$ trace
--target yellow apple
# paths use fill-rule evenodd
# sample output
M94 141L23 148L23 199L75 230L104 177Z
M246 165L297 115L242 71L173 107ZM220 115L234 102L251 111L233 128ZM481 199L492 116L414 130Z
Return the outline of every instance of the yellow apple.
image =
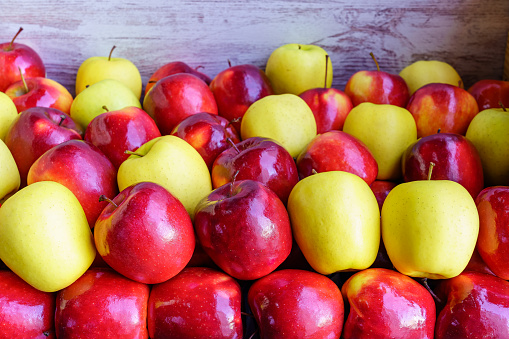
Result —
M131 89L131 90L140 101L142 88L142 81L140 73L137 67L130 60L123 58L115 58L111 57L112 53L115 48L114 45L108 57L100 56L91 57L85 60L80 66L77 73L75 87L77 95L89 86L102 80L107 79L114 79L119 81Z
M265 72L273 87L275 94L280 94L289 93L298 95L309 89L320 87L330 88L332 83L333 75L332 63L326 51L321 47L314 45L292 44L287 44L277 48L272 52L267 61Z
M288 201L288 210L295 239L308 262L318 273L329 274L340 271L357 270L368 268L374 261L378 253L380 238L380 214L378 204L373 192L364 180L353 174L341 171L331 171L318 173L305 178L298 182L291 192Z
M406 82L409 88L410 95L412 95L416 90L425 85L431 83L446 83L463 88L463 83L461 78L457 71L449 64L445 62L436 60L419 60L405 67L399 74Z
M67 287L79 278L91 265L95 257L95 247L93 237L83 209L74 194L67 188L61 184L49 181L44 181L32 184L21 189L4 202L0 209L0 259L13 271L25 281L37 289L47 292L53 292Z
M481 111L473 118L468 127L465 137L473 143L479 154L482 163L485 182L485 186L509 185L509 111L499 108L492 108Z
M120 191L131 185L145 181L156 183L164 187L182 203L192 218L194 217L194 210L198 202L212 191L211 177L207 165L199 153L187 142L175 136L166 135L154 139L144 144L133 154L120 165L117 178Z
M75 97L70 109L70 114L73 120L85 129L92 119L108 110L113 111L132 106L141 108L141 104L139 100L128 87L117 80L111 79L105 79L93 84L88 87Z
M0 140L4 140L7 132L12 122L18 114L16 107L11 98L4 93L0 91Z
M313 113L305 101L297 95L291 94L282 94L278 95L270 95L262 98L254 102L245 113L241 121L241 136L243 140L252 137L265 137L273 139L277 141L295 158L304 148L317 134L317 125Z
M448 279L460 274L466 267L471 257L475 247L479 230L479 217L475 203L469 192L461 185L455 182L447 180L422 180L400 184L391 190L384 202L381 213L382 237L389 257L394 266L399 272L412 277L424 277L434 279Z
M378 180L397 180L401 178L402 174L401 157L409 145L417 140L417 130L415 121L411 113L404 108L393 105L366 103L360 104L352 109L345 120L343 131L357 138L365 144L372 153L378 165Z
M20 183L20 176L18 168L14 159L9 149L6 145L2 139L0 139L0 202L11 194L15 192L19 189Z

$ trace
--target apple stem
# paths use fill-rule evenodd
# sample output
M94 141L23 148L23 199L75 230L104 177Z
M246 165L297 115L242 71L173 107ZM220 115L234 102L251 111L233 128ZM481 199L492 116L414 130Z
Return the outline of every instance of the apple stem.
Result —
M106 201L111 204L116 208L118 208L118 206L115 202L104 195L100 195L99 199L99 203L100 202Z
M227 140L237 152L238 154L241 153L237 146L236 145L231 139L231 138L228 137Z
M143 157L143 155L139 153L134 152L129 150L125 150L127 151L124 151L124 154L134 155L138 156Z
M299 51L301 49L301 45L299 43L298 47Z
M238 118L235 118L228 122L228 123L225 128L225 129L232 125L234 123L240 122L241 118L240 117L236 117Z
M61 119L58 125L61 126L65 120L66 118L66 116L62 114L61 116L60 114L60 119Z
M257 328L248 339L251 339L257 334L258 330Z
M29 92L29 90L26 82L22 71L20 67L18 65L18 69L20 73L21 79L23 83L25 92L25 94Z
M200 66L195 67L196 72L197 71L202 68L206 68L202 65L198 65Z
M110 51L108 59L109 62L111 59L111 58L113 51L116 47L115 44Z
M233 194L233 187L235 183L238 173L239 175L239 170L237 170L234 175L233 174L232 181L230 187L230 196L229 194L230 198Z
M311 173L312 175L317 174L319 173L313 168L311 171Z
M327 83L328 67L328 63L329 57L327 53L325 56L325 75L324 88L327 88Z
M441 133L441 128L438 128L437 133L437 134Z
M252 314L244 312L240 312L242 313L240 314L254 319L254 316Z
M232 65L231 62L228 58L227 63L228 61L228 65L231 69Z
M435 165L435 163L434 162L430 162L429 167L428 175L427 179L428 181L431 180L431 179L433 168Z
M498 103L501 108L502 108L504 112L507 112L507 110L505 106L503 104L501 100L498 102Z
M11 41L7 50L9 51L12 50L13 45L15 40L19 34L23 31L23 29L21 26L18 31L15 35Z
M428 283L428 278L422 278L421 281L422 284L431 295L435 301L439 304L443 303L442 302L442 301L432 290L429 286Z
M109 112L109 110L106 105L103 105L102 108L103 109L107 112Z
M377 71L380 71L379 63L378 62L373 53L374 52L370 52L370 55L375 63L376 67L377 67Z

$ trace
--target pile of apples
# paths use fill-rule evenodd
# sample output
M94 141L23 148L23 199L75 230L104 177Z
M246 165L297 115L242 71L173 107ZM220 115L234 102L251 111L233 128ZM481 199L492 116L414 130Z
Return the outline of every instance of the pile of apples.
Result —
M137 67L127 59L107 56L87 58L77 70L75 95L47 76L43 61L32 48L13 40L0 45L0 335L5 338L471 338L509 338L509 111L509 81L483 79L466 89L454 68L442 61L415 61L396 75L381 71L373 55L377 70L355 72L342 91L332 87L332 57L317 45L286 44L271 52L264 70L254 65L234 65L211 77L178 60L161 66L144 87Z

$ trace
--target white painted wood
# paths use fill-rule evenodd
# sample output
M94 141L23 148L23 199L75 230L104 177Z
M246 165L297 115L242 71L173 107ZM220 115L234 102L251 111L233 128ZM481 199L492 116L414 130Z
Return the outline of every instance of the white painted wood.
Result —
M162 1L79 0L65 1L16 1L0 0L0 42L9 41L21 25L24 29L17 41L30 45L40 53L47 67L48 77L58 81L74 93L74 80L79 65L88 57L108 54L112 46L116 45L115 56L128 58L138 66L145 83L157 68L170 61L183 61L194 67L203 66L202 71L212 77L227 67L228 58L234 64L251 63L263 68L272 50L285 43L317 44L325 48L330 54L334 69L334 87L343 89L347 80L355 71L375 68L368 52L375 54L383 70L396 73L408 64L419 59L438 59L451 63L461 74L466 86L481 78L502 78L507 35L509 30L509 0L364 0L350 1L338 0L292 1L288 0L208 1L192 0Z

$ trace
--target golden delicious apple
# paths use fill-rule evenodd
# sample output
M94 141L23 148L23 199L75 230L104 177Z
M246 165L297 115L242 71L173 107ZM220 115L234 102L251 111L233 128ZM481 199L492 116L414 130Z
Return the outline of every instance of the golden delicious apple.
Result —
M304 148L317 134L317 125L313 113L305 101L297 95L291 94L283 94L279 95L270 95L253 102L244 115L241 122L241 138L244 140L251 137L265 137L273 139L279 142L295 159Z
M0 140L4 140L7 132L12 122L18 114L16 107L14 103L11 98L4 93L0 91Z
M295 239L306 259L313 269L322 274L329 274L340 271L366 269L373 263L378 253L380 238L380 213L376 198L367 183L358 176L347 172L339 171L331 171L318 173L302 179L291 191L288 202L288 210Z
M53 292L67 287L80 277L89 267L95 258L96 252L93 237L83 209L74 194L62 184L50 181L45 181L32 184L21 189L4 202L0 209L0 259L13 271L25 281L37 289L47 292Z
M417 130L415 121L411 113L404 108L392 105L382 104L375 104L366 102L360 104L352 109L346 119L344 124L343 131L357 138L365 144L372 153L378 165L378 180L398 180L402 175L401 157L409 145L417 140Z
M411 95L418 89L423 86L430 83L444 83L449 84L463 88L463 83L461 77L451 65L445 62L436 60L419 60L405 67L399 74L404 79L408 86L410 94Z
M11 194L15 192L19 189L20 183L20 176L18 168L14 159L9 149L2 139L0 139L0 202Z

